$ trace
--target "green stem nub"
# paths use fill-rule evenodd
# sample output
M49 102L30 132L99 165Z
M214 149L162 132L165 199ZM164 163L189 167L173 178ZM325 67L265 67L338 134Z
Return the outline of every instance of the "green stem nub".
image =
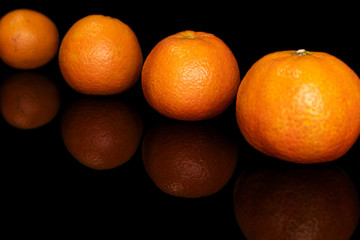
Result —
M310 55L312 53L309 51L304 50L306 49L300 49L296 51L293 53L293 55L300 56Z

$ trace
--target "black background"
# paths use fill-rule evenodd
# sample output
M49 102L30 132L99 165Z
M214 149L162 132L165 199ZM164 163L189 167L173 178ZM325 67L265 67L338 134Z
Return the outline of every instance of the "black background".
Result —
M32 130L20 130L9 125L0 117L1 159L3 212L8 212L1 217L7 222L7 226L16 228L18 233L44 234L45 229L49 229L51 236L77 231L81 234L112 233L117 237L138 236L169 238L180 235L188 238L218 236L222 239L244 239L233 214L232 201L232 193L235 181L240 171L248 165L260 165L265 162L273 161L275 165L279 161L269 158L252 149L243 139L236 124L234 103L221 115L208 121L237 139L239 147L239 161L234 175L226 186L216 194L205 198L195 199L176 198L161 192L148 177L142 163L140 147L131 160L119 167L111 170L101 171L92 170L78 163L67 151L61 138L60 123L62 114L73 101L84 96L68 87L62 78L56 56L49 64L33 71L49 76L58 86L61 96L61 108L54 120L42 127ZM231 48L238 61L242 78L254 62L266 54L276 51L304 48L311 51L323 51L334 55L346 62L355 72L360 73L360 45L358 34L357 6L321 5L312 6L304 3L294 6L270 3L214 2L164 2L128 3L118 2L108 3L104 1L83 3L56 2L39 4L29 1L23 5L0 6L0 17L11 10L19 8L30 8L43 13L52 19L58 28L61 39L74 22L90 14L108 15L120 19L131 27L136 34L142 48L144 59L160 40L172 34L185 30L203 31L215 34ZM132 89L118 97L135 106L142 117L144 125L144 133L154 125L174 121L160 115L150 108L142 96L140 80ZM359 139L352 149L335 163L344 169L354 181L359 191L360 187L359 176L360 142ZM0 82L9 76L20 71L10 68L0 61ZM360 239L359 228L351 239Z

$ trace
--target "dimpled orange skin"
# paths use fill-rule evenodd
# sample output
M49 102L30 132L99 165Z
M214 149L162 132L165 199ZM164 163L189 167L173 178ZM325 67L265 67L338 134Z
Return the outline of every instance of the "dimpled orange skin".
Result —
M0 57L9 66L20 69L32 69L40 67L47 63L56 55L59 44L59 34L56 26L53 21L43 14L33 10L27 9L17 9L5 14L0 21Z
M244 137L253 147L266 154L287 161L302 163L314 163L332 161L344 155L352 146L358 138L360 131L360 81L357 75L344 62L329 54L321 52L307 52L301 50L297 51L282 51L268 54L255 63L247 73L241 83L237 95L236 114L239 127Z
M59 63L62 74L67 83L74 89L80 93L92 95L109 95L121 93L132 87L139 78L143 61L141 49L137 38L135 34L129 26L115 18L99 15L90 15L79 20L71 27L62 40L59 51Z
M142 72L142 88L147 102L157 111L163 115L179 120L188 120L192 121L208 119L220 114L234 101L240 80L239 70L236 59L227 45L220 39L212 34L203 32L183 31L165 38L156 45L145 60Z

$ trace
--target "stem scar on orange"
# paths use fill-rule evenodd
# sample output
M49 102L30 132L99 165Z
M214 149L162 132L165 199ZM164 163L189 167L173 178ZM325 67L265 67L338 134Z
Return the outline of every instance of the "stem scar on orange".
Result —
M257 61L246 74L239 87L236 104L236 113L238 125L245 139L258 150L268 155L287 161L302 163L314 163L332 161L344 155L352 146L360 135L360 80L354 71L342 61L332 55L322 52L311 52L301 49L297 51L282 51L269 54Z
M210 33L189 31L183 31L165 38L156 45L145 60L142 72L142 88L146 99L150 106L163 115L174 119L181 120L194 121L208 119L217 116L227 108L234 101L240 80L239 68L235 57L230 49L222 40Z

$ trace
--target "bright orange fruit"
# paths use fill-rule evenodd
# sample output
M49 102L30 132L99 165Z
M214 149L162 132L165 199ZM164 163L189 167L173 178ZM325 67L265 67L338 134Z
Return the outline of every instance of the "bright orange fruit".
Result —
M1 112L5 120L11 125L17 128L24 129L33 129L44 125L51 121L55 117L58 112L60 104L60 94L58 88L51 79L47 78L46 76L31 72L21 72L10 76L5 79L1 86L0 94Z
M27 9L17 9L5 14L0 20L0 58L7 64L12 67L20 69L32 69L40 67L47 63L56 55L59 44L59 36L57 28L53 21L43 14L33 10Z
M92 95L108 95L120 93L132 87L139 78L143 61L141 49L137 37L130 27L118 19L100 15L90 15L79 20L71 27L62 40L59 51L59 63L62 74L67 83L74 89L79 92Z
M234 140L208 125L202 124L166 124L150 129L145 135L142 146L142 153L145 169L156 186L164 192L173 196L191 198L205 197L214 194L224 187L232 176L236 166L238 153L238 148Z
M234 101L240 80L239 69L235 58L232 52L226 44L219 38L211 34L203 32L185 31L167 37L158 43L152 50L145 61L142 72L142 88L146 99L151 106L160 113L168 117L180 120L202 120L211 118L221 113Z
M142 122L138 113L132 108L120 101L115 99L101 99L85 98L77 101L70 106L63 115L61 127L62 137L66 147L73 157L85 166L98 170L111 169L119 166L130 160L135 153L139 145L142 134Z
M348 151L359 137L360 131L360 80L353 70L339 59L329 54L321 52L310 52L303 50L296 51L282 51L269 54L257 61L246 74L239 87L236 104L236 114L239 127L244 137L253 147L266 154L283 160L301 163L314 163L331 161L340 157Z
M275 166L252 170L243 171L238 178L234 190L234 210L237 222L247 240L331 240L349 240L355 231L359 218L359 198L354 184L343 170L336 167L323 165Z

